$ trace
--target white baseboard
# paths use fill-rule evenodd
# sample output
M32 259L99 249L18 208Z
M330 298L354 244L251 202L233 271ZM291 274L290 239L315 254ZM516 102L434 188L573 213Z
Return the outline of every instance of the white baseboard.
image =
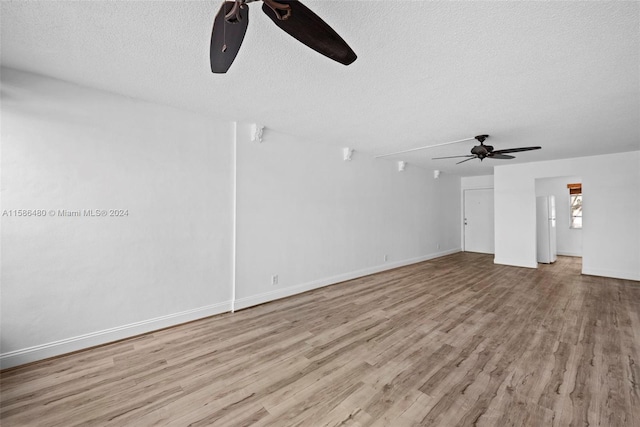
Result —
M272 301L341 282L355 279L384 271L413 264L456 253L462 250L459 248L431 254L424 256L391 263L385 263L372 267L352 272L342 274L309 282L302 284L259 294L237 299L235 302L235 309L238 310Z
M131 337L222 313L231 311L231 300L216 304L167 315L130 324L82 335L44 344L0 354L0 370L48 358L65 354Z
M511 266L530 268L537 268L538 266L537 262L533 262L533 263L529 260L509 258L500 257L494 257L494 264L506 265Z
M557 255L560 256L578 257L582 257L582 255L581 253L573 252L557 252Z
M629 272L612 270L584 268L583 265L582 274L596 276L614 278L627 280L640 281L640 272Z
M29 363L116 341L207 317L231 311L232 307L231 300L216 304L198 308L104 330L0 354L0 370ZM386 263L369 268L347 273L257 295L237 299L234 306L236 310L246 308L333 284L424 261L459 252L460 248L431 254L424 256L391 263Z

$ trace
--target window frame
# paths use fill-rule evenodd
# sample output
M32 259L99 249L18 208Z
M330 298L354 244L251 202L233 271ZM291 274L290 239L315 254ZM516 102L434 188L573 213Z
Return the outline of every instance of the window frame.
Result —
M583 200L582 187L581 183L576 183L572 184L568 184L567 187L569 191L569 208L570 218L569 229L582 229L583 225L582 221L583 215L582 206L583 208ZM579 218L579 224L576 224L576 219Z

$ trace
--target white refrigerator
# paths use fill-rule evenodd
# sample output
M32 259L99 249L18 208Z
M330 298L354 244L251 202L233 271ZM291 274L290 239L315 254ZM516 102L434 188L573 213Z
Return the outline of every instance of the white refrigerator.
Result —
M537 234L537 261L540 263L552 263L556 261L557 257L556 230L556 219L555 200L554 196L543 196L537 197L536 204Z

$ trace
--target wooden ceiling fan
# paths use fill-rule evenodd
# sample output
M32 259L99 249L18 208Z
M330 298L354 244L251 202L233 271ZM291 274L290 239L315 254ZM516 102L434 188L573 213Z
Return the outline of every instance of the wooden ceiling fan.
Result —
M298 0L263 0L262 11L280 28L301 42L319 53L347 66L355 61L357 56L349 46L332 28L313 12ZM226 73L237 56L248 26L249 18L249 3L259 0L236 0L224 2L214 20L210 49L210 57L211 69L213 73Z
M438 159L461 158L467 158L455 164L463 163L470 160L477 159L484 160L485 158L502 159L513 159L516 157L506 154L511 153L535 150L541 149L540 146L523 147L495 150L493 146L489 145L484 145L484 142L490 135L479 135L474 138L481 143L480 145L474 146L471 150L471 155L452 156L431 158L433 160Z

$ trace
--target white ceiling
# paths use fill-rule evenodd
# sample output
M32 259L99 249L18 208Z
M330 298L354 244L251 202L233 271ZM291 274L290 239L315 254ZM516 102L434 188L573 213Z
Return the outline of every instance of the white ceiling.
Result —
M640 2L573 2L303 1L348 41L358 56L356 62L346 67L317 54L277 28L260 10L261 3L250 4L250 24L240 53L227 74L211 74L208 53L212 22L222 2L218 1L1 1L1 58L3 66L33 72L132 97L187 109L219 119L263 123L267 142L269 129L321 143L351 148L374 155L466 138L486 132L492 136L487 142L498 149L541 144L542 150L515 154L516 160L474 160L455 166L455 159L433 161L430 157L467 154L473 141L390 158L463 176L492 173L492 165L640 150Z

